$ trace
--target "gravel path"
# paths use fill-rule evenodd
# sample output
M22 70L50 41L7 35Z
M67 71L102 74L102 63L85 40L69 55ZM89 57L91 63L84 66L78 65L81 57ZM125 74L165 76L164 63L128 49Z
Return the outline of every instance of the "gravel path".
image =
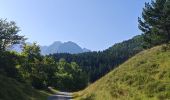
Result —
M48 100L72 100L73 96L72 98L72 93L64 92L59 92L56 94L48 97Z

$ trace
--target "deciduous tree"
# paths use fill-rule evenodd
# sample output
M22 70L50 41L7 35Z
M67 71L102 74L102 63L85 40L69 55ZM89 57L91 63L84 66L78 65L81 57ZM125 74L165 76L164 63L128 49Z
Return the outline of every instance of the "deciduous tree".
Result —
M24 42L25 39L24 36L22 36L18 34L20 30L19 31L19 27L17 27L15 22L11 21L12 22L8 22L7 20L0 19L0 51L4 51L9 47L12 45L16 44L20 44L20 43Z

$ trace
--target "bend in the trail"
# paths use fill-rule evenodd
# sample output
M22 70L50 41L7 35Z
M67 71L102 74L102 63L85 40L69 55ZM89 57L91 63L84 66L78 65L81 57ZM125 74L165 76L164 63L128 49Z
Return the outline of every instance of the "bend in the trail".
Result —
M48 97L48 100L72 100L73 96L72 97L72 93L66 92L59 92L56 94Z

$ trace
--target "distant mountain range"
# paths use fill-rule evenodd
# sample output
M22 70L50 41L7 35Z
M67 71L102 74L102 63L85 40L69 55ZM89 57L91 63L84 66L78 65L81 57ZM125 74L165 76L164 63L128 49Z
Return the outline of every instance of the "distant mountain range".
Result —
M62 43L63 42L57 41L48 46L40 46L42 56L43 55L45 55L57 53L65 53L76 54L86 52L90 52L90 50L85 48L81 48L80 46L75 43L70 41ZM18 44L16 45L15 45L8 49L13 50L19 52L23 51L22 50L22 46ZM30 44L32 43L27 43Z

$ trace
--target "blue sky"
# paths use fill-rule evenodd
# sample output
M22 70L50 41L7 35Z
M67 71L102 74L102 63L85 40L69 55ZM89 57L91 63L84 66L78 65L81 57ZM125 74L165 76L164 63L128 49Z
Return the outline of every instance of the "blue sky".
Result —
M103 50L111 46L115 43L132 38L132 37L141 33L138 28L138 24L137 19L141 14L145 2L149 2L151 0L0 0L0 18L6 18L10 21L11 20L15 21L21 29L21 34L27 37L29 42L37 41L39 45L48 45L56 41L63 41L61 42L71 41L75 42L82 47L84 47L93 50Z

